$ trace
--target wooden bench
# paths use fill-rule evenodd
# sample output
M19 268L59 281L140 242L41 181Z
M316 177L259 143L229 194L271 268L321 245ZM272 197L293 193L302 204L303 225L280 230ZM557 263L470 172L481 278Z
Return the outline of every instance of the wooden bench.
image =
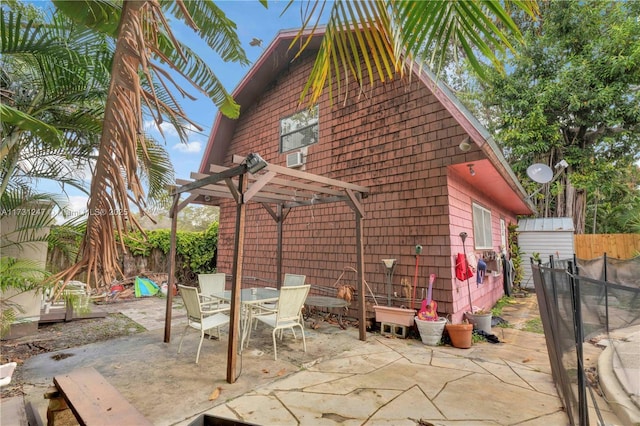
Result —
M107 382L105 378L92 367L75 370L67 374L54 376L54 385L70 409L80 425L152 425L152 423L124 398L117 389ZM53 398L51 398L48 419L51 414ZM61 404L53 404L59 406Z

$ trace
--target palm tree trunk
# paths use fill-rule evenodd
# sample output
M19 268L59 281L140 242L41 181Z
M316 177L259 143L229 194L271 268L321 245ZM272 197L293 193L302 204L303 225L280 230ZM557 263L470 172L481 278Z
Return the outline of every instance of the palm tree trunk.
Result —
M112 69L112 78L106 105L104 122L95 169L92 177L91 194L88 203L88 216L86 233L81 246L81 257L77 264L62 272L56 278L66 282L83 269L87 268L87 284L90 288L92 277L97 283L101 278L104 283L109 283L122 273L118 261L118 254L115 231L121 235L134 227L140 228L129 207L130 201L140 209L144 208L144 191L137 175L137 165L136 148L138 143L144 143L140 130L142 117L139 71L140 67L145 67L148 60L143 33L141 14L148 1L126 1L123 5Z

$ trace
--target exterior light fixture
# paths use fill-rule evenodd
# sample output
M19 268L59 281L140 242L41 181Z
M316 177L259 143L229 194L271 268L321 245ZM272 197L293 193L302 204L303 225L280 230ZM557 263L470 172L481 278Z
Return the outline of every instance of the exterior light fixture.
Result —
M382 261L387 269L392 269L395 264L396 260L397 259L382 259Z
M476 173L474 169L473 168L474 164L468 164L469 172L471 176L475 176Z
M464 152L466 152L470 150L471 146L470 142L470 138L468 137L469 136L465 137L459 145L459 149Z
M247 169L247 171L253 174L261 170L267 166L267 162L261 158L260 154L255 153L251 153L246 156L245 162Z

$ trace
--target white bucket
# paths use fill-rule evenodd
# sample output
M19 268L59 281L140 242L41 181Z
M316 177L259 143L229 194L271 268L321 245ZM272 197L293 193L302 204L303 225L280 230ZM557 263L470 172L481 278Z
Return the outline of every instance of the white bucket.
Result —
M424 345L437 346L442 336L444 329L445 325L447 322L446 318L440 317L435 321L429 321L421 320L416 316L414 319L419 331L421 339Z
M492 316L491 312L479 314L477 313L473 314L465 311L465 315L469 322L473 324L473 328L484 331L488 334L492 334L491 326Z

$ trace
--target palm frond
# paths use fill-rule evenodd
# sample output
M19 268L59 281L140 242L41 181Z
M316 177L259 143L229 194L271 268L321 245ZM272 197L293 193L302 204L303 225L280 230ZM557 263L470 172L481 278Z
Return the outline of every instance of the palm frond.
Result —
M475 70L483 76L483 61L487 60L500 70L502 66L497 54L513 49L513 42L522 42L521 33L502 3L489 0L468 1L464 0L401 1L397 0L365 0L358 2L336 0L333 5L323 40L312 71L300 97L301 102L305 101L310 105L315 104L325 87L329 87L329 97L333 95L333 85L337 84L340 91L340 77L346 81L350 76L362 87L366 79L373 85L375 74L382 81L404 75L404 60L415 60L421 65L427 65L439 73L445 63L447 50L450 46L461 47ZM508 3L532 16L538 13L537 3L533 1L514 1ZM302 41L304 28L312 27L311 34L317 24L304 19L304 26L292 44Z
M24 259L18 259L10 257L2 257L0 260L0 289L3 293L10 288L15 290L19 293L37 289L42 289L41 283L49 274L38 262ZM3 298L3 303L7 300Z
M0 251L7 253L16 253L22 251L26 247L46 241L49 227L53 224L53 218L51 214L52 207L60 203L59 197L51 194L33 194L17 190L15 191L5 191L0 197L0 218L5 222L3 231L0 237Z
M214 2L208 1L190 1L160 0L163 9L167 9L176 17L186 22L191 22L190 26L194 29L207 44L226 62L237 62L243 65L249 65L250 63L242 46L237 33L237 27Z
M146 182L148 189L148 198L159 201L165 201L168 194L167 188L175 183L175 172L169 155L165 148L154 139L146 137L145 142L146 153L141 152L142 148L139 144L138 153L138 158L140 158L140 172L141 176Z
M9 125L20 127L31 132L37 137L50 141L54 144L58 145L62 143L62 132L49 124L10 106L3 103L0 106L0 121L2 121L2 127L3 131ZM0 161L7 154L8 146L5 146L5 142L3 137L2 146L0 152Z
M116 37L122 7L120 3L108 0L77 0L73 1L63 0L51 0L56 8L75 21L111 37Z

